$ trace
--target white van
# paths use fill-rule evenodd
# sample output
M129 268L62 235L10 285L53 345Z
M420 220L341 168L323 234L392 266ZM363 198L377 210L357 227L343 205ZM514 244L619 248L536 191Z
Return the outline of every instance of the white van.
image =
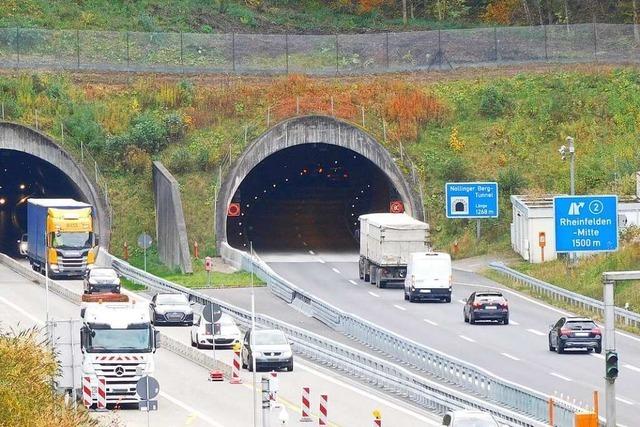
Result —
M438 300L442 300L446 302L451 302L452 285L452 267L450 254L438 252L418 252L410 254L404 286L404 299L413 302L420 299Z

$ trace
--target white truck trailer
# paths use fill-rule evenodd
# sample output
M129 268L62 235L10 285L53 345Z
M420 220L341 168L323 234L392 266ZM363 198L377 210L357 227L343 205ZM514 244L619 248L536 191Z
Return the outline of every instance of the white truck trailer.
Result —
M91 389L91 401L93 405L97 404L97 392L98 378L104 378L106 382L106 405L139 404L139 397L136 392L136 385L140 377L153 374L155 367L153 354L159 346L158 333L151 323L148 306L128 301L127 295L115 294L97 294L82 296L83 303L81 313L83 323L80 335L80 341L83 357L82 378L90 377Z
M382 288L392 284L403 288L410 252L429 252L430 246L429 225L406 214L378 213L360 215L360 243L359 274L361 279Z

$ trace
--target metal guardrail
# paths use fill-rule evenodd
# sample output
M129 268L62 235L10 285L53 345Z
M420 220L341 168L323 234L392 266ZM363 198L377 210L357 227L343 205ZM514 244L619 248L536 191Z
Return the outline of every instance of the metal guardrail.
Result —
M355 316L341 311L281 278L259 259L224 244L221 249L226 259L237 267L253 272L267 283L273 293L290 303L295 302L306 305L310 314L330 326L373 348L379 349L400 363L432 375L473 394L447 388L411 372L406 368L338 343L264 315L256 315L256 322L261 325L281 329L296 342L296 351L310 358L329 365L381 388L397 393L426 407L436 410L474 407L493 413L511 425L538 425L547 419L549 396L500 378L487 371L402 337ZM213 302L218 304L244 326L248 326L250 319L249 312L182 286L151 275L112 256L112 266L130 280L157 290L180 292L189 295L191 299L202 304ZM576 412L581 409L563 401L555 401L555 415L557 426L572 427Z
M492 262L488 265L494 270L505 275L516 282L523 284L531 288L537 293L578 307L582 309L598 313L600 316L604 317L604 303L600 301L559 287L527 275L510 268L501 262ZM640 314L616 306L615 311L616 321L632 327L640 328Z

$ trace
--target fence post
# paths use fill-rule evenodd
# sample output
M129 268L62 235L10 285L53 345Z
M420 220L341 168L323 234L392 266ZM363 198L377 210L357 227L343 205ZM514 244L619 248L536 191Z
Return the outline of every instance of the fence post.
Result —
M596 18L594 13L593 22L593 32L594 52L594 59L596 63L598 61L597 52L597 31Z
M544 45L545 57L545 61L548 61L548 40L547 29L547 25L543 25L544 31Z
M127 31L126 34L126 56L127 68L127 72L131 71L130 70L130 48L129 35L129 31Z
M339 73L339 45L338 34L336 33L335 37L335 41L336 59L336 75L340 74Z
M77 69L80 69L80 48L79 35L79 31L77 28L76 33L76 47L77 65Z
M286 74L289 74L289 50L288 33L285 33L285 42L286 70Z
M385 50L386 64L386 68L388 71L390 67L389 48L389 32L386 32Z
M236 72L235 57L236 53L235 48L235 32L233 32L232 35L232 69L234 73Z
M19 27L16 27L16 53L17 57L16 68L17 70L20 66L20 46L19 39L20 41L19 34Z
M1 108L2 120L5 120L5 115L4 100L1 104Z
M185 71L184 66L184 60L183 49L184 45L183 40L183 33L184 32L180 31L180 58L182 73L183 75Z
M497 31L497 27L494 26L494 47L495 61L498 62L498 44Z

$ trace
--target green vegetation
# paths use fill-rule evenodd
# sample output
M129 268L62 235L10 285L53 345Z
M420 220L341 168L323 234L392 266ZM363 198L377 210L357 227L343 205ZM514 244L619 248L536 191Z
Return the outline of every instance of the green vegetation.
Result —
M200 288L207 287L207 273L204 268L204 263L203 259L192 259L192 263L194 272L190 275L183 275L179 269L172 269L162 264L159 259L155 246L152 246L147 252L147 271L157 276L176 283L192 288ZM252 280L252 274L243 271L232 273L224 273L212 271L210 280L210 287L246 287L251 286ZM140 250L135 250L129 260L131 264L139 268L144 268L144 253ZM133 291L145 289L127 280L124 286ZM253 281L254 286L265 286L264 282L255 275Z
M40 331L33 329L17 332L0 328L0 395L0 426L31 426L35 427L56 426L65 427L88 426L96 426L97 422L91 419L87 411L80 404L77 411L65 405L63 396L53 393L51 387L52 380L59 367L54 355L45 347L45 342L41 341L41 335Z

